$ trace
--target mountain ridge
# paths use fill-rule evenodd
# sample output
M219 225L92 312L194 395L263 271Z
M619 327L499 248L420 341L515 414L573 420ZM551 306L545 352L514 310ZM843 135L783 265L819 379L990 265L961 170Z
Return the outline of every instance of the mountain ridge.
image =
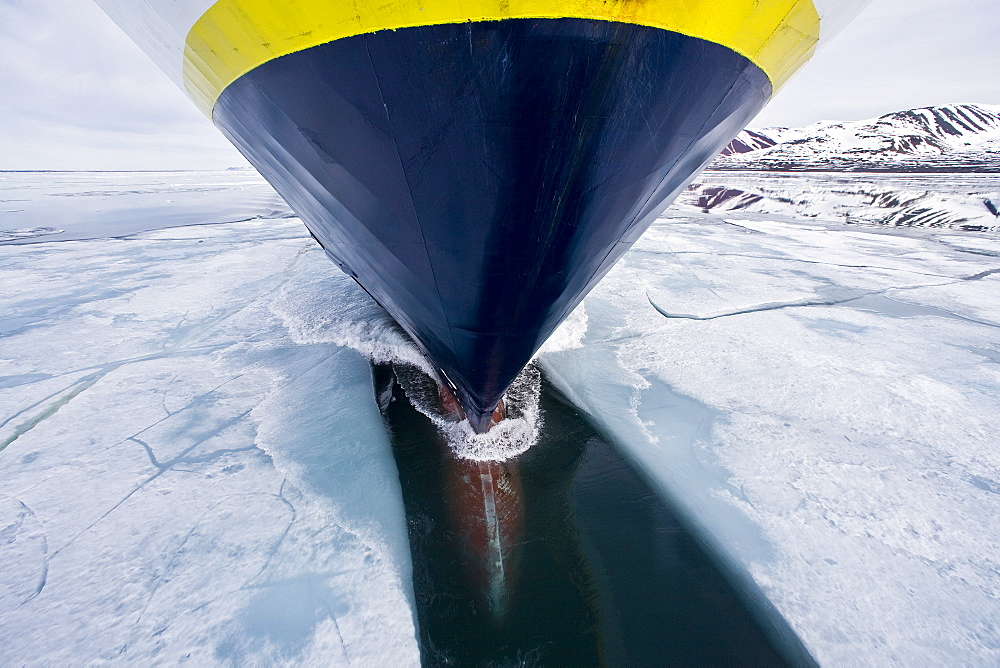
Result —
M874 118L856 121L825 121L799 128L773 127L743 130L709 166L710 170L913 172L1000 172L1000 105L972 104L952 104L897 111Z

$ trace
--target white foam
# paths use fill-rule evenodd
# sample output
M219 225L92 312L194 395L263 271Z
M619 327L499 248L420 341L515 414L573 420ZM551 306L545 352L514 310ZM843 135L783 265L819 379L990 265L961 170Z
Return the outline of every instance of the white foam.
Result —
M386 312L376 304L358 285L345 275L331 273L328 260L317 252L309 261L325 271L311 272L315 279L288 287L272 307L295 342L300 344L331 343L356 350L376 364L398 364L414 366L430 376L435 373L431 364L412 340Z
M581 348L587 332L588 318L585 306L582 302L552 334L541 347L536 354L536 356L543 354Z
M328 260L317 252L308 262L317 263L314 280L290 285L271 306L295 342L300 344L331 343L358 351L375 364L392 364L411 404L433 422L458 458L482 461L503 461L521 454L537 442L541 421L539 407L540 373L530 364L514 382L504 398L508 416L485 434L476 434L467 420L456 422L442 412L437 392L435 369L405 331L353 281L344 275L332 274ZM586 312L580 307L568 321L569 327L553 338L559 346L567 348L578 347L586 328Z
M412 406L432 421L446 440L452 451L460 458L477 461L502 461L521 455L537 442L542 421L539 409L541 376L534 364L529 364L513 382L504 399L508 416L484 434L477 434L472 428L468 420L455 421L442 411L435 381L413 367L397 366L396 376Z

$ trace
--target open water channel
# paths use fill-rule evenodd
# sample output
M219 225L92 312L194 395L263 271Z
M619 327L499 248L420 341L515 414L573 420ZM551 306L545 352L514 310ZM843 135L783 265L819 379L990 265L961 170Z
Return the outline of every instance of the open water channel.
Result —
M382 383L393 383L392 398L385 413L402 484L413 562L422 662L429 666L495 666L812 665L812 660L784 622L731 580L630 463L544 380L540 404L542 427L538 444L512 460L486 463L457 459L429 419L413 408L386 366L375 373ZM475 524L482 519L482 494L478 492L483 480L492 483L497 498L488 499L502 555L477 540Z

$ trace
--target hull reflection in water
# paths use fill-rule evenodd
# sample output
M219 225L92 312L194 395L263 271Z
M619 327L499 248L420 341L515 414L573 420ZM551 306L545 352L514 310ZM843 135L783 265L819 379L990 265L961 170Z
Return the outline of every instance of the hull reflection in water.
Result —
M450 528L457 533L465 553L465 575L495 623L502 623L509 606L509 599L518 579L520 548L524 527L523 492L517 462L486 462L461 459L447 452L445 457L445 482Z
M392 437L407 513L423 665L814 665L811 658L784 622L746 593L732 586L659 498L625 460L544 383L541 398L543 425L539 442L520 456L504 462L476 462L455 457L432 422L412 407L406 395L419 393L410 370L399 369L400 387L390 367L376 367L376 388ZM426 391L415 402L426 409Z
M469 459L457 456L438 429L418 429L420 435L415 444L440 476L435 493L444 501L443 512L435 521L443 520L443 530L453 537L460 572L478 617L491 620L493 627L502 625L517 580L524 524L523 491L518 460L490 461ZM389 418L399 411L389 411L394 401L409 408L412 402L444 422L457 423L466 418L463 409L450 391L416 369L381 366L376 368L377 391L383 412ZM505 408L502 402L492 417L494 425L505 417ZM403 431L410 433L412 429L404 426Z

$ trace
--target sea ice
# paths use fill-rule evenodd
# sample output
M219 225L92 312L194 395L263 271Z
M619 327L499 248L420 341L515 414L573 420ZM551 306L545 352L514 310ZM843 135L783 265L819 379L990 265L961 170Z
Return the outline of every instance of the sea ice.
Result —
M234 174L62 176L17 176L27 207L49 207L49 193L89 192L78 220L67 206L53 219L33 211L0 227L0 280L0 560L0 663L278 663L412 665L419 661L408 543L397 472L374 398L369 360L424 366L411 344L358 287L341 273L257 180ZM536 362L555 384L633 458L727 564L785 617L821 664L996 665L1000 660L1000 453L995 449L1000 428L1000 241L995 233L842 225L844 204L823 199L823 178L812 176L808 188L824 203L808 220L791 211L674 209L658 221L543 349ZM189 178L206 188L186 203L183 224L230 222L230 204L251 191L237 222L173 228L173 209L146 205L143 192ZM112 198L123 223L105 226L97 212ZM940 180L943 198L961 197L961 179ZM120 238L88 240L80 220ZM64 230L69 242L22 232L44 228Z
M144 231L189 225L231 222L256 218L290 217L294 215L285 203L254 170L234 170L222 172L4 172L0 178L0 242L19 242L76 240L126 236Z
M834 221L726 212L723 216L676 208L654 226L585 300L588 328L581 347L540 355L540 365L556 385L621 445L679 507L726 563L747 577L788 620L821 665L996 665L1000 660L1000 405L1000 266L996 235L908 230L888 235L885 228L845 226Z
M231 664L271 664L289 661L316 664L411 665L418 663L409 550L397 473L381 418L373 401L370 365L363 355L339 345L295 343L273 306L288 284L324 273L334 290L351 283L326 258L296 219L270 218L266 207L250 222L167 229L122 238L0 247L3 326L0 341L0 608L0 664L76 664L96 662ZM57 187L51 176L37 177L44 187ZM207 208L224 208L231 192ZM118 182L101 188L135 188Z

